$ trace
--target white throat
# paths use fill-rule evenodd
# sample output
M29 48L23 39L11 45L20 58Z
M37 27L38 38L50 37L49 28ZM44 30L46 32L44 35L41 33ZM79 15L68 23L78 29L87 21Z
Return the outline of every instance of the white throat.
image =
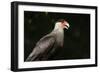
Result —
M52 32L52 33L56 34L57 38L56 38L60 45L63 45L64 35L64 30L65 29L61 28L59 21L58 23L56 23L54 28Z
M58 21L55 25L54 29L64 29L61 27L61 23L59 22Z

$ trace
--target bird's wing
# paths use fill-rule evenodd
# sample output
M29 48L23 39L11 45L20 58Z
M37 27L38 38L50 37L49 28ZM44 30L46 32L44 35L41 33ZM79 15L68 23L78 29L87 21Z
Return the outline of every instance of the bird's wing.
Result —
M42 38L37 42L37 43L35 47L32 52L27 59L28 62L30 60L31 61L37 58L38 56L43 54L46 53L51 50L54 45L55 42L55 40L56 42L55 37L51 36L46 36Z
M56 41L55 36L46 36L42 38L37 42L36 46L39 46L41 48L45 48L45 49L50 47L51 45L52 47L55 42Z

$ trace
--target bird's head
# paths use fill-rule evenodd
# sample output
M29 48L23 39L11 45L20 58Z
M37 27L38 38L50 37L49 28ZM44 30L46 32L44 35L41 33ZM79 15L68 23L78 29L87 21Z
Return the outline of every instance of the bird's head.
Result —
M58 20L56 23L56 27L59 28L65 29L63 28L68 29L70 27L69 23L65 20L63 19Z

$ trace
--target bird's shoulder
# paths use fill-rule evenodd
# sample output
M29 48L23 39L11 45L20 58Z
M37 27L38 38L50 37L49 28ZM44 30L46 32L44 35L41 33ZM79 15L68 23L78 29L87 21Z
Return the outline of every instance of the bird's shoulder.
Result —
M48 43L53 42L51 43L55 42L56 38L54 35L48 34L50 35L47 35L43 37L38 41L36 45L39 45L41 43Z

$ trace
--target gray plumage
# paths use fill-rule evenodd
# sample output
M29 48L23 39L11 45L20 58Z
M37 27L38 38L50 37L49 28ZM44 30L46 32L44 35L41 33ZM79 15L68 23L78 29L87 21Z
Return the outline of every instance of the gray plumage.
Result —
M55 51L58 47L62 47L63 46L64 32L64 31L61 25L62 23L62 21L58 22L56 23L53 31L45 36L39 40L31 53L26 60L27 61L36 61L39 60L37 61L42 60L47 60ZM67 26L69 27L69 25L64 19L63 21L65 21Z

